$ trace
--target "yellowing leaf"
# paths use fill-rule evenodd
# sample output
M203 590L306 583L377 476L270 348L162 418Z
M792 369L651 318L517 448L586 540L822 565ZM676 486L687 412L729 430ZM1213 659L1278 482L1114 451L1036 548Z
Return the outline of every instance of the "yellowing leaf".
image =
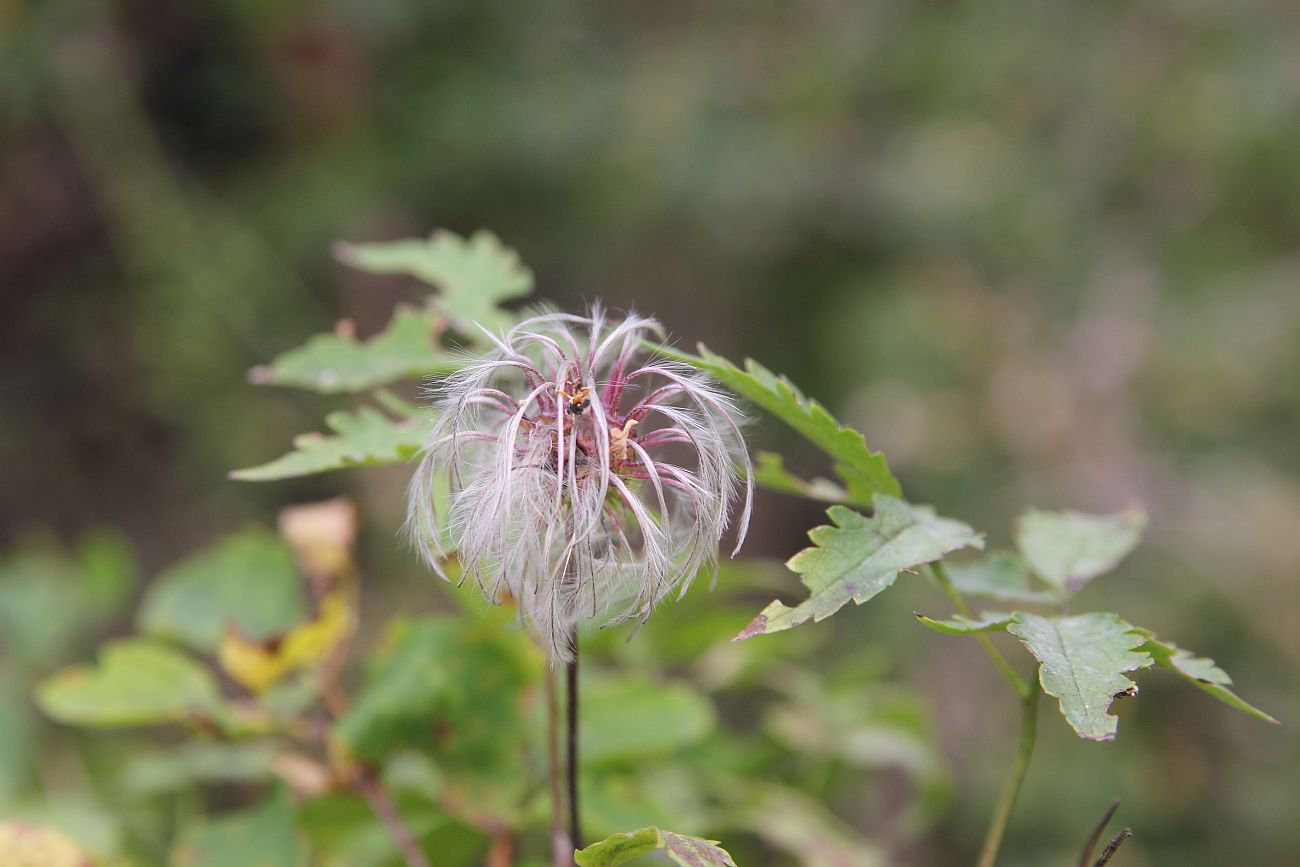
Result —
M231 678L254 693L262 692L289 674L322 664L335 647L349 636L355 627L351 588L339 587L322 598L319 615L313 620L296 627L279 639L267 642L255 642L245 637L235 628L228 629L222 638L218 651L219 663Z
M61 832L53 828L16 822L0 822L0 867L92 867L94 860L80 846Z

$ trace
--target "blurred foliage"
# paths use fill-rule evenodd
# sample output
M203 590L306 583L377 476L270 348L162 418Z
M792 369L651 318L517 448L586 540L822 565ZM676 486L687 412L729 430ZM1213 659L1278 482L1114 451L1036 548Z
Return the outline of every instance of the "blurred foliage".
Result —
M271 773L259 753L191 753L157 732L88 740L38 721L29 699L33 682L129 628L122 618L136 583L123 545L90 566L69 539L110 524L130 538L149 577L249 520L265 523L282 504L350 492L362 503L366 610L417 617L453 607L392 544L403 478L380 471L254 487L226 483L226 470L263 461L332 408L312 397L247 388L240 374L318 331L365 342L382 333L405 286L332 268L324 254L336 239L412 237L430 226L491 226L535 268L543 297L570 305L595 296L660 315L675 333L786 372L885 455L911 495L1011 543L1009 519L1030 502L1106 511L1143 501L1152 519L1148 539L1105 589L1112 607L1221 661L1249 695L1287 721L1300 720L1300 588L1300 292L1300 80L1293 72L1300 13L1289 0L995 7L967 2L732 7L549 4L524 15L504 3L17 0L0 8L0 418L0 536L0 815L61 828L82 846L163 865L175 840L208 812L257 807ZM769 848L814 824L743 818L765 799L758 776L807 793L905 864L966 863L985 819L1011 739L982 716L995 674L907 621L941 603L923 582L909 582L865 608L764 641L725 643L772 595L799 598L794 578L751 565L662 613L631 642L605 635L588 642L608 661L706 694L719 727L669 760L599 772L608 834L650 825L720 836L739 863L777 863ZM1112 795L1125 796L1120 819L1140 832L1120 853L1132 865L1300 862L1294 791L1300 752L1293 726L1263 729L1151 674L1140 703L1121 709L1126 737L1098 746L1044 723L1040 748L1053 762L1032 771L1010 834L1005 864L1069 863ZM917 814L930 830L919 840L899 835L898 813L914 809L896 768L797 754L754 725L774 703L817 714L772 685L793 667L847 701L887 708L901 682L934 711L934 726L907 729L958 782L947 800ZM311 802L300 829L337 864L385 863L393 854L359 798L331 793ZM437 807L414 771L398 800L429 846L473 864L485 839ZM772 495L761 500L747 552L786 557L803 547L818 510ZM735 828L696 827L704 808L740 794ZM701 754L718 777L694 795L681 780ZM317 464L365 463L373 449L344 443ZM288 681L258 700L283 709L300 703ZM796 479L828 469L784 447ZM776 427L759 437L770 448L792 442ZM387 455L421 439L384 438Z

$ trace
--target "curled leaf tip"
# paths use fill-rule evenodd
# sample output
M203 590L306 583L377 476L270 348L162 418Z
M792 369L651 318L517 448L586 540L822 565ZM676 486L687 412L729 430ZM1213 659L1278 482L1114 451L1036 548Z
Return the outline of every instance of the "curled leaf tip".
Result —
M767 618L766 614L759 613L747 626L731 639L732 643L744 640L763 633L766 631L766 626Z

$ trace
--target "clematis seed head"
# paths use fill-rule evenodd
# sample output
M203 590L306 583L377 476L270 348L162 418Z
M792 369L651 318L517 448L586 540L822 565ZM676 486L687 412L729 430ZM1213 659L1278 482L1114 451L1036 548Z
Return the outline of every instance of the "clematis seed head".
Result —
M429 564L445 578L444 561L454 552L461 563L461 581L474 581L492 601L514 598L526 629L553 663L569 659L571 638L580 620L645 621L665 596L684 593L700 570L716 570L718 543L733 519L733 504L743 499L737 525L737 550L744 539L752 506L752 470L741 432L742 414L733 400L699 372L654 354L645 341L666 336L658 322L632 313L612 322L598 305L586 317L549 311L526 318L502 335L489 335L493 348L441 382L434 390L435 423L410 487L407 531ZM450 497L441 495L449 480Z

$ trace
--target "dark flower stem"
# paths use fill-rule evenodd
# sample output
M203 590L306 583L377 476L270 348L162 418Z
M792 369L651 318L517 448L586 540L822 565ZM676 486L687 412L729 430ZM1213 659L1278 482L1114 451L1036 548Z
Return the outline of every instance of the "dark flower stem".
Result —
M564 828L564 802L559 739L559 709L557 677L554 668L548 666L545 679L547 732L550 792L552 815L552 867L572 867L573 847Z
M574 848L582 848L578 773L579 683L579 653L576 627L570 637L571 661L566 665L567 685L567 765L569 812L569 830L570 842Z

